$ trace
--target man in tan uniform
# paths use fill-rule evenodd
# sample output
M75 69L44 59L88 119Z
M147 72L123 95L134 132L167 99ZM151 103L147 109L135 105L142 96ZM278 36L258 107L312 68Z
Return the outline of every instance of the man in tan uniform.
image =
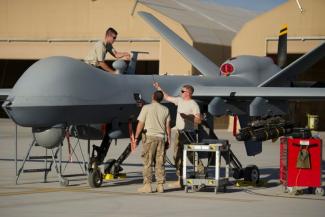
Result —
M118 34L116 30L111 27L107 29L104 40L102 41L98 41L94 46L89 52L87 56L85 57L84 62L93 66L114 74L114 70L105 62L105 57L108 51L113 57L118 58L123 58L127 60L131 59L130 58L130 54L127 52L117 52L112 46L116 39Z
M152 97L152 103L143 107L138 117L138 123L135 136L136 143L139 136L143 129L145 129L142 137L142 141L143 147L141 156L142 156L144 162L143 179L144 186L138 189L138 192L145 193L151 193L152 191L151 182L152 184L152 163L155 162L155 173L157 182L157 186L156 191L160 193L164 192L165 174L165 158L166 150L170 141L170 116L168 108L160 104L164 97L162 91L155 91Z
M201 124L202 119L201 118L200 109L197 103L192 99L192 95L195 89L190 85L183 85L181 92L181 97L173 97L164 92L160 86L156 81L153 86L158 90L160 90L163 92L165 100L174 103L177 107L176 127L177 131L175 136L174 157L175 164L176 170L176 175L178 176L178 180L170 185L170 187L178 188L182 187L182 182L181 178L182 174L183 151L184 145L190 142L184 135L181 131L185 131L188 133L193 133L198 128L198 124ZM202 162L203 161L199 161L198 168L198 173L204 174L204 166ZM189 151L188 155L188 159L193 163L193 153Z

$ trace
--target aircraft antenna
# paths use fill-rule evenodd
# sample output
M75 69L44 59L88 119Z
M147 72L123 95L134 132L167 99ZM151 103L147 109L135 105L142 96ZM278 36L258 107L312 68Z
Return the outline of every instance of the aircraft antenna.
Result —
M303 14L303 9L299 1L300 0L296 0L296 2L299 8L301 14L302 12Z

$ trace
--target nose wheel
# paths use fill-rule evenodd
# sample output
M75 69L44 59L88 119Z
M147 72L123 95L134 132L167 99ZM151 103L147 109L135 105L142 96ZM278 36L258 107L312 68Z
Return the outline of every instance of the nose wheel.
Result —
M102 173L101 172L99 168L98 167L94 169L92 169L90 170L88 176L88 182L90 186L90 187L94 188L98 188L102 185L103 179Z

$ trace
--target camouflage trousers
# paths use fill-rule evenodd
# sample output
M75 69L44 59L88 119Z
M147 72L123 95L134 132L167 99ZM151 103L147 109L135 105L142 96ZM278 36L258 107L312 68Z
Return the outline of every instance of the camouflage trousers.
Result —
M143 147L141 156L143 159L144 166L143 173L143 183L145 184L152 183L152 164L155 163L155 175L157 182L157 184L164 184L165 182L165 152L166 154L165 147L165 143L163 138L152 136L144 136L142 137Z
M175 135L174 155L174 159L176 170L176 174L179 178L182 177L183 165L183 154L184 144L190 144L191 142L182 134L177 131ZM199 173L203 174L204 172L204 166L201 160L199 160L197 168ZM193 164L194 152L187 152L187 157L189 161Z

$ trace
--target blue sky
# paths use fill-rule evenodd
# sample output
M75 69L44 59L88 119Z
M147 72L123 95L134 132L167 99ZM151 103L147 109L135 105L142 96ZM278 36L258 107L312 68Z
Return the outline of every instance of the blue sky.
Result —
M285 2L287 2L287 0L201 0L201 1L213 3L217 3L223 5L233 6L243 8L254 11L259 12L263 12L271 9Z

